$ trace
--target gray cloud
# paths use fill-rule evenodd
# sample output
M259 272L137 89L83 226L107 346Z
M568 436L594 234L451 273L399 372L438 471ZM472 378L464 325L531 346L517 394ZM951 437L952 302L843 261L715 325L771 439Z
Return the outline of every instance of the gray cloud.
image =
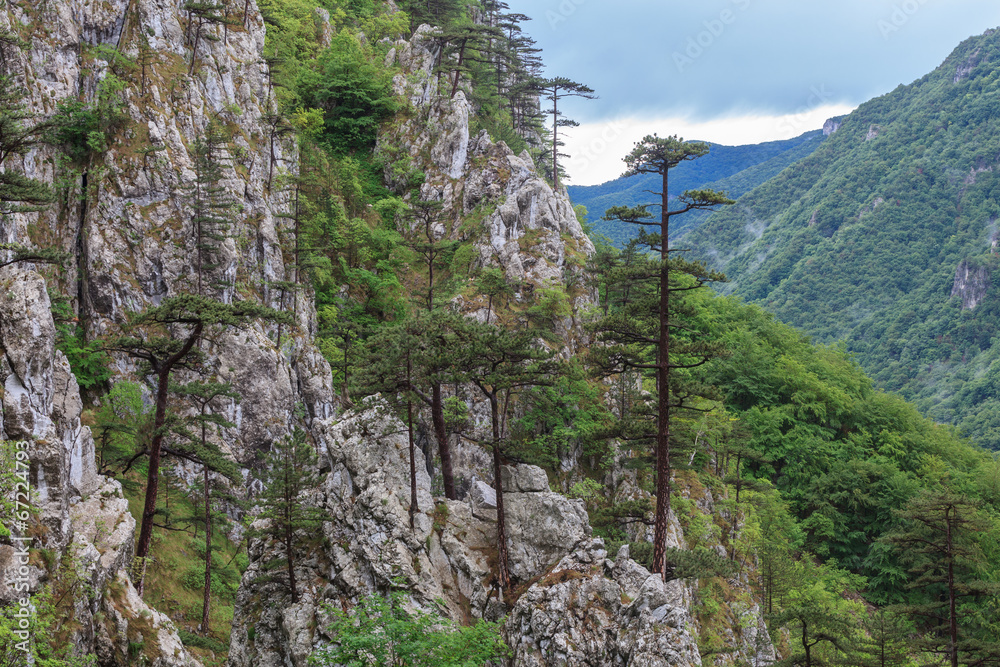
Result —
M706 120L735 113L791 113L816 103L817 94L825 98L820 102L857 104L919 78L940 64L962 40L1000 24L1000 8L994 0L697 0L508 0L511 8L534 18L525 28L540 44L549 74L567 76L592 86L602 98L594 102L575 102L568 111L580 121L593 121L626 113L670 115L688 114Z

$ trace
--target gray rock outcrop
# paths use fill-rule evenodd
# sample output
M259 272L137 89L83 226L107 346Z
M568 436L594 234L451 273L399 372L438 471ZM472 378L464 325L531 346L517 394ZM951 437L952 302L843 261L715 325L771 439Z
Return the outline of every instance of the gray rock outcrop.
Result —
M90 105L112 70L92 47L106 44L134 57L143 34L157 58L147 69L144 92L135 81L123 89L124 127L70 179L56 168L60 161L56 146L37 145L3 165L65 190L63 203L40 213L14 213L0 217L0 241L28 245L39 241L71 252L62 275L74 284L74 314L90 338L113 331L131 313L191 289L194 278L193 227L189 186L194 178L194 146L212 118L235 129L234 141L225 149L222 187L237 199L229 238L221 245L219 275L232 284L217 293L225 301L249 300L276 307L276 294L268 284L288 278L280 240L288 197L271 184L273 172L297 167L293 141L276 140L272 153L264 117L270 110L268 71L261 67L265 24L252 1L243 30L204 27L213 39L200 39L192 78L176 76L190 67L192 55L180 7L164 0L114 0L102 3L54 0L40 5L11 5L0 13L0 30L24 27L33 32L25 50L4 48L6 70L25 90L25 106L42 117L53 115L59 102L80 100ZM44 279L32 271L10 267L0 272L0 327L3 439L30 440L31 481L42 527L33 546L48 549L54 559L31 569L31 593L72 572L82 584L61 603L72 607L67 633L78 655L95 654L102 665L134 664L136 645L154 667L197 665L182 645L172 621L139 599L129 579L135 525L119 485L96 474L93 436L81 420L83 400L65 357L55 349L55 331ZM297 405L305 406L307 419L326 419L334 413L330 368L309 338L315 330L315 312L299 298L297 331L284 330L282 350L275 349L273 327L257 325L221 334L205 349L221 380L231 380L244 399L230 406L225 417L238 425L225 431L221 441L236 460L249 465L273 438L284 435ZM11 545L0 545L0 580L6 582L15 563ZM140 380L128 358L114 361L118 375ZM9 603L13 593L0 583L0 603ZM52 289L60 286L53 272L47 272Z
M690 602L688 590L680 581L664 582L630 559L627 546L622 547L614 561L607 560L602 540L594 540L565 557L539 583L532 587L518 600L504 629L514 653L513 663L527 667L562 665L569 667L666 667L670 665L701 665L693 621L688 612Z
M386 180L403 193L407 188L407 175L418 169L424 176L419 197L442 202L444 213L439 235L455 234L462 219L482 220L474 233L479 265L501 267L510 282L533 291L547 286L576 284L569 289L574 313L593 303L594 295L580 286L583 264L594 248L577 219L565 189L555 191L538 172L531 157L526 151L517 156L503 141L493 142L485 130L472 137L468 122L474 111L461 88L452 98L438 92L438 82L433 70L438 57L435 29L422 25L410 40L397 42L387 59L402 69L393 82L397 93L410 101L414 112L410 118L382 133L379 142L380 150L387 159ZM563 316L555 326L571 354L583 335L574 316ZM460 301L465 312L485 320L487 303ZM522 292L521 299L531 296Z
M440 599L453 619L501 616L506 609L492 585L491 555L496 553L496 510L487 508L492 489L482 487L466 501L450 501L433 497L422 454L417 450L418 509L412 530L409 525L410 482L406 429L383 402L374 397L339 421L324 421L316 430L320 442L324 483L307 501L323 509L328 519L323 528L323 546L302 560L296 576L303 583L300 602L293 606L283 586L259 582L261 572L274 553L274 546L257 540L251 544L251 563L240 586L230 657L232 667L292 665L304 667L306 658L318 642L331 639L323 634L323 604L352 604L365 594L401 588L409 591L413 606L433 610ZM506 474L527 481L506 494L511 573L521 582L542 575L572 548L589 540L590 530L583 504L548 491L544 471L526 465Z
M992 284L991 272L987 266L976 266L964 259L957 268L951 293L952 298L957 297L961 299L963 309L973 310L981 303Z

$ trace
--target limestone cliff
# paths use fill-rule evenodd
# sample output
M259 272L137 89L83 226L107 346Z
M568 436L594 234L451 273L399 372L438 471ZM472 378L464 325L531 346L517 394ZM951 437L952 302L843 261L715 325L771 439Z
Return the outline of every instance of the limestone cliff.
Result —
M94 443L89 427L81 425L82 404L76 381L63 354L55 349L55 331L44 280L34 272L6 268L0 276L0 379L3 383L2 440L29 442L30 480L43 528L34 531L34 548L46 550L71 571L61 570L60 576L77 578L77 592L58 611L65 616L59 631L77 655L96 655L101 665L128 665L131 657L129 645L144 645L147 654L159 667L190 667L198 664L186 651L170 619L147 606L137 595L126 573L132 558L135 524L119 483L96 474ZM20 596L12 586L20 563L11 544L0 544L0 604L10 604ZM46 562L32 561L28 578L33 594L52 581L56 573ZM28 537L28 533L15 531L16 537Z
M981 303L991 286L991 273L988 267L975 265L964 259L959 265L956 270L951 296L961 298L963 309L974 310Z
M210 37L199 41L196 54L178 4L152 0L114 0L102 3L55 0L37 5L13 4L0 12L0 29L20 36L28 46L23 50L4 48L5 69L26 92L25 105L43 119L52 116L61 101L94 102L102 81L113 72L99 46L115 47L134 58L144 40L154 55L139 86L139 70L119 75L133 78L122 92L127 120L112 142L83 164L66 165L55 147L41 144L3 165L55 186L62 199L42 213L17 213L0 218L0 241L62 248L71 256L59 276L48 270L49 287L71 293L76 316L89 338L111 331L132 312L189 289L193 280L191 184L194 178L192 147L211 119L236 131L224 158L223 187L240 198L230 235L223 247L221 272L233 284L220 294L225 301L251 300L276 306L270 282L287 278L279 237L286 200L271 181L274 170L295 168L294 144L277 140L272 151L263 117L269 110L268 73L261 63L265 27L253 1L240 25L202 28ZM4 440L31 440L31 479L44 529L33 545L55 554L56 562L70 560L88 586L75 588L72 616L63 628L79 655L96 654L101 665L125 665L136 659L135 646L156 666L193 664L168 618L144 605L127 578L135 527L118 483L96 475L93 438L81 423L82 400L66 358L54 348L55 333L45 281L37 273L12 267L4 270L0 323ZM329 367L307 336L315 328L313 311L299 304L299 334L286 336L280 352L272 341L274 332L260 325L218 336L209 352L222 378L232 381L244 398L226 414L236 425L221 440L235 459L250 465L259 450L284 433L297 403L313 418L329 417L334 408ZM52 579L51 565L36 563L32 570L32 593ZM14 564L10 545L0 546L0 568L7 582ZM117 360L118 377L134 375L136 366L123 357ZM11 590L2 587L0 603L11 602Z
M594 301L593 294L582 284L584 259L593 252L593 244L581 228L564 187L557 192L540 176L528 151L516 156L504 142L493 142L485 130L471 137L469 123L473 110L461 88L451 97L437 93L438 82L433 71L439 54L434 38L435 28L421 26L409 41L399 41L386 58L401 69L394 82L396 92L410 101L412 112L403 120L387 128L380 138L380 149L387 157L386 179L402 191L401 177L418 170L425 177L419 191L422 199L442 202L448 229L443 224L438 234L457 236L461 220L479 220L479 226L468 232L478 251L477 265L501 267L512 284L517 286L519 299L530 299L536 291L555 285L568 287L574 314L561 318L556 327L571 354L577 350L582 334L576 325L576 315ZM485 319L485 303L463 303L464 311Z

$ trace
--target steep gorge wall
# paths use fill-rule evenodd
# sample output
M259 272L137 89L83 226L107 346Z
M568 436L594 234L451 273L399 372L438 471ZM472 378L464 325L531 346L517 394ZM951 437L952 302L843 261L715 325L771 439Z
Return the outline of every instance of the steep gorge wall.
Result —
M221 186L239 200L229 237L222 247L220 273L233 284L220 292L223 300L278 305L270 282L288 278L280 243L287 198L270 179L271 170L295 170L294 143L276 142L272 167L268 133L261 117L269 111L268 70L262 63L264 25L252 1L244 25L203 29L214 39L200 39L192 77L186 77L192 56L179 3L150 0L116 0L100 3L54 0L39 4L9 4L0 14L0 29L17 33L28 45L23 51L4 46L6 70L25 91L26 107L44 119L53 115L59 102L77 100L93 105L100 82L111 72L96 46L119 47L124 54L137 57L141 35L155 54L142 92L139 69L122 73L127 121L112 143L84 166L67 165L56 148L41 144L4 165L54 186L61 200L41 213L18 213L0 218L0 241L61 248L72 257L58 277L46 269L50 289L67 292L88 338L111 332L132 313L193 288L194 264L191 195L195 143L213 119L235 134L226 152ZM1 373L3 382L3 439L30 440L30 479L43 527L32 545L72 565L87 584L70 597L72 611L60 631L79 655L96 654L101 665L125 665L135 658L129 647L139 645L153 665L196 665L184 648L171 621L140 601L128 577L135 525L118 483L97 475L91 431L81 423L81 395L65 357L54 348L55 332L45 280L28 265L0 270L3 292L0 310ZM310 341L316 314L299 299L298 330L284 337L281 351L274 347L274 331L259 325L221 334L205 349L221 380L230 380L243 399L230 405L225 416L237 426L224 432L220 442L239 463L254 465L257 452L288 431L295 406L304 405L309 419L330 417L335 410L329 366ZM33 559L30 580L33 593L52 581L52 565ZM0 574L10 583L19 564L12 545L1 545ZM115 360L119 376L135 377L136 366L125 358ZM15 591L0 584L0 603L11 603Z
M418 510L411 530L408 518L409 488L406 428L377 397L315 429L325 481L308 501L328 514L321 541L299 564L295 579L304 582L301 601L292 605L284 589L261 576L281 548L257 541L251 547L251 563L240 589L230 655L231 667L305 666L311 650L336 638L326 635L324 605L346 609L367 593L406 589L413 607L436 610L435 600L443 601L446 614L456 621L507 617L503 634L514 650L512 665L634 666L699 665L698 622L692 611L695 586L676 581L666 583L629 559L627 548L610 559L601 540L592 537L584 505L551 491L543 469L523 465L503 470L512 575L525 591L516 599L494 588L491 560L496 554L496 513L492 474L471 445L458 445L456 474L467 478L469 492L456 502L435 497L422 453L417 451ZM424 26L408 41L396 43L387 60L401 66L395 89L413 105L402 121L386 127L379 139L380 150L395 157L387 169L387 181L418 168L424 175L420 198L443 202L443 220L435 235L447 236L449 224L473 216L483 219L482 234L475 240L480 266L500 266L512 283L523 285L519 298L529 299L531 290L575 281L582 269L572 258L594 250L576 219L565 192L555 192L536 171L529 155L516 155L483 133L471 137L468 127L473 110L461 90L452 99L439 95L432 71L436 57L431 28ZM731 609L734 620L726 638L734 649L716 664L773 663L775 655L756 604L738 602ZM560 324L567 355L587 343L576 317L592 302L592 294L573 290L574 313ZM459 297L455 303L471 317L485 318L484 304ZM751 599L745 574L730 584ZM682 546L683 529L673 518L673 546ZM473 404L474 419L482 428L489 418Z

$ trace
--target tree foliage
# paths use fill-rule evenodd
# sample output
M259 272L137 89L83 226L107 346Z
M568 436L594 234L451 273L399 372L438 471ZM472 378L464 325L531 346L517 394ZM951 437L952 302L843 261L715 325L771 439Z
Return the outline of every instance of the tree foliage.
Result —
M456 626L437 614L421 610L409 611L405 593L396 591L385 597L375 594L362 597L351 613L329 606L325 609L334 619L326 628L327 634L336 638L333 642L314 651L310 658L311 665L344 665L351 667L477 667L508 656L510 650L499 636L499 624L480 620L470 626Z

